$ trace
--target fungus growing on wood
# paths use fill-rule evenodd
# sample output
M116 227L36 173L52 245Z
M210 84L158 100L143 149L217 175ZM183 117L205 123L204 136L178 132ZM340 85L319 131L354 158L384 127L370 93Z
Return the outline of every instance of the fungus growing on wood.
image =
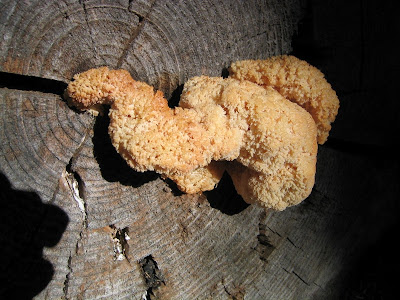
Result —
M264 207L279 210L299 203L309 195L313 187L316 168L317 141L323 143L328 136L330 125L337 113L339 102L335 93L317 69L291 56L283 56L262 61L246 61L233 63L230 69L231 77L227 78L201 76L192 78L185 83L178 108L170 108L161 91L154 92L153 88L145 83L135 81L126 70L111 70L106 67L90 70L76 75L66 90L70 103L81 110L98 109L99 105L106 104L111 105L109 132L114 147L133 169L143 172L148 170L155 171L175 181L181 190L190 194L213 189L225 170L230 174L237 191L247 203L256 203Z

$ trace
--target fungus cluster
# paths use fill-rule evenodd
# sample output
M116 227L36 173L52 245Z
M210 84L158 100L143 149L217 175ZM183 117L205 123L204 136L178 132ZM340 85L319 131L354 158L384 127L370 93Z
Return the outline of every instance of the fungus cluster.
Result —
M178 107L170 108L162 92L156 91L148 84L134 80L126 70L111 70L106 67L94 69L75 75L67 90L70 103L81 110L98 110L99 105L106 104L111 106L109 112L110 119L109 134L114 147L132 168L138 171L155 171L174 181L183 192L190 193L212 190L220 180L224 171L229 172L237 191L246 202L277 210L282 210L303 200L309 195L314 184L316 165L317 143L324 143L338 111L339 101L334 91L319 70L292 56L279 56L264 60L239 61L231 64L229 78L200 76L189 79L185 84Z

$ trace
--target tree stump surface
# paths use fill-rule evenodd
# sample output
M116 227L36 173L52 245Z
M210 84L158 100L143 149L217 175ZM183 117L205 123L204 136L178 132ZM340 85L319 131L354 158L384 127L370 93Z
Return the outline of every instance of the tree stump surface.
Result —
M398 107L394 79L400 65L393 60L396 52L381 36L389 28L399 28L391 24L373 25L395 9L390 5L359 1L349 4L343 1L309 2L292 0L244 1L109 1L105 0L23 1L0 1L0 134L1 228L0 297L50 299L327 299L359 292L344 290L344 282L356 262L397 222L399 185L394 175L400 173L393 132L398 132ZM139 173L129 168L113 147L107 134L108 116L95 117L69 108L61 95L74 74L102 65L129 70L134 78L151 84L176 103L185 80L197 75L221 76L233 60L260 59L291 52L295 54L320 68L337 91L341 102L341 108L327 144L319 147L315 188L311 195L299 205L280 212L266 211L254 205L246 205L235 191L229 177L225 176L216 190L202 194L190 195L181 193L168 181L151 172ZM382 279L387 285L392 277L386 272Z

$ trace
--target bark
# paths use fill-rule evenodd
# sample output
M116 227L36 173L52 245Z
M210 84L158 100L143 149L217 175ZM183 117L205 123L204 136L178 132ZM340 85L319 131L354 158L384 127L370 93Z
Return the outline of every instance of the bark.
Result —
M400 171L391 132L397 130L398 106L393 99L394 84L375 75L375 71L383 72L393 56L375 59L387 46L374 44L383 29L370 30L376 6L361 0L342 11L339 4L314 2L311 8L296 0L244 1L81 1L66 0L62 1L0 1L0 110L1 250L0 295L34 297L38 299L307 299L325 299L343 294L343 281L350 267L381 235L382 231L396 222L398 205L394 198L400 189L393 175ZM319 147L316 181L312 194L301 204L281 212L265 211L257 206L245 204L235 191L229 177L225 177L216 190L198 195L183 195L168 181L151 172L139 173L131 170L113 148L107 133L108 117L93 117L69 108L63 98L63 89L75 73L103 65L127 69L135 79L144 81L163 91L175 103L187 78L198 75L221 76L232 61L243 59L259 59L292 52L294 46L294 53L322 69L342 100L341 109L328 143ZM391 7L379 7L384 12L391 11ZM339 20L345 23L335 27Z

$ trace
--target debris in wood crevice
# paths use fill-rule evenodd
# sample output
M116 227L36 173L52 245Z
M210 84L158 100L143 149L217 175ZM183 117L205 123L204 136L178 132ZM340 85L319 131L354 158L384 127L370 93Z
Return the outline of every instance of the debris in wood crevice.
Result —
M86 221L87 218L87 213L86 204L84 198L84 185L82 180L78 173L72 170L72 164L73 158L71 158L63 174L65 179L66 180L71 191L74 199L77 203L82 213L83 213Z
M128 256L127 254L129 251L129 246L128 242L130 238L128 234L129 233L129 229L130 228L126 227L122 229L117 228L115 225L112 224L108 226L114 231L112 235L113 243L114 259L120 261L125 259L129 262Z
M152 255L149 255L140 260L139 259L139 264L142 268L143 274L147 288L148 288L144 294L143 297L144 300L150 300L154 294L154 289L155 289L162 285L162 284L165 285L165 280L163 275L158 267L157 263L154 259Z

